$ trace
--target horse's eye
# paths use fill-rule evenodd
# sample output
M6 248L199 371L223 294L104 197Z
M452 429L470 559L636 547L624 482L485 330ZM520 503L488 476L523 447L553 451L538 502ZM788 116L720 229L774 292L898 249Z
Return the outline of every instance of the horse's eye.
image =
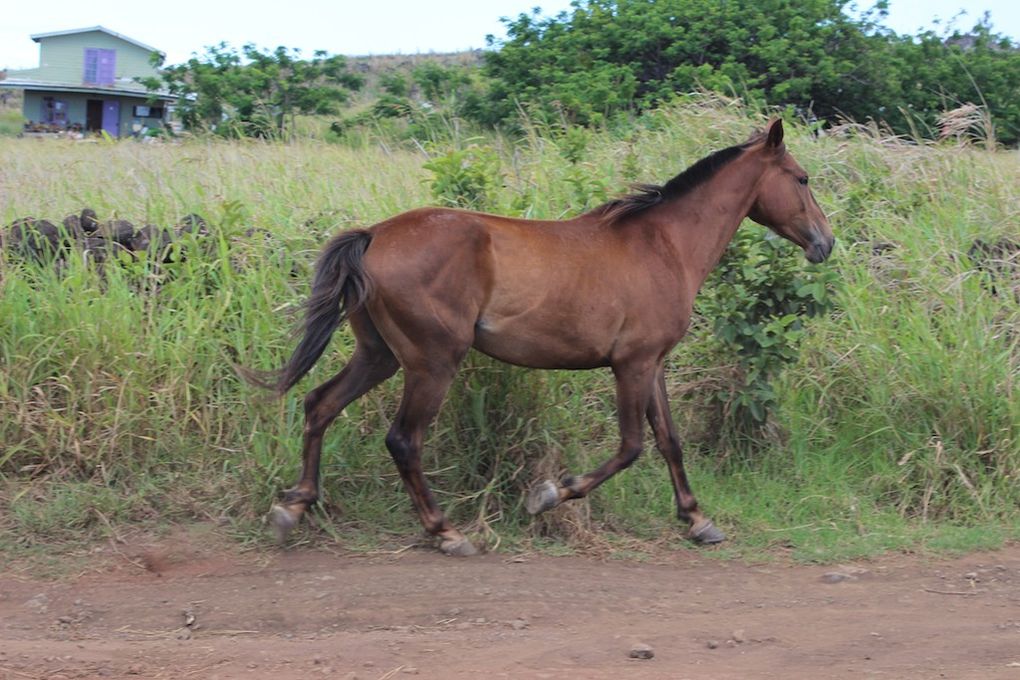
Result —
M801 185L808 185L809 182L808 177L804 176L806 177L802 177L798 180Z

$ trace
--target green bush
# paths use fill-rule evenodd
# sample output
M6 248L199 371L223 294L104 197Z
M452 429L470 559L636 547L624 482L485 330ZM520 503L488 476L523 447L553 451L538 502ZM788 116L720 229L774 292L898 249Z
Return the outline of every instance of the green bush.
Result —
M500 161L498 156L491 148L473 143L466 148L452 151L432 158L424 164L424 168L433 174L429 182L432 196L442 205L482 211L492 205L493 193L500 185Z
M708 280L696 302L698 313L710 321L720 361L736 360L737 370L734 378L712 394L711 398L722 407L724 415L721 435L725 437L734 435L753 440L756 429L760 428L774 411L777 397L773 383L782 369L797 361L799 344L805 332L806 320L829 312L834 305L833 289L837 276L831 265L809 266L803 264L799 249L765 230L748 227L739 230Z
M408 97L410 88L406 77L400 73L385 73L380 78L380 86L384 92L397 97Z
M966 34L938 35L930 31L914 36L900 36L880 26L882 6L854 18L845 12L846 0L733 0L725 3L714 0L587 0L554 17L543 17L538 10L505 20L507 39L493 42L483 69L490 79L485 105L476 111L486 123L515 125L522 106L533 118L562 119L584 125L600 125L631 112L649 110L679 95L706 90L743 99L753 105L791 106L807 117L818 116L834 123L844 119L885 121L896 133L933 138L943 133L937 120L942 113L968 103L981 104L990 115L1000 140L1014 145L1020 137L1020 51L1009 37L993 33L984 19Z
M414 106L412 102L404 96L386 93L380 96L372 105L371 112L377 118L406 118L411 116L414 112Z

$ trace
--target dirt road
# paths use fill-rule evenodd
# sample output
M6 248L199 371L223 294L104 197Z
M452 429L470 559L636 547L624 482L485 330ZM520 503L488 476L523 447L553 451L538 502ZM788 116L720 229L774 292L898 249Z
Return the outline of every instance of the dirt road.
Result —
M871 562L822 567L772 563L756 565L719 561L689 551L650 562L604 561L575 557L487 555L463 560L420 550L377 556L340 556L306 550L251 557L223 557L213 550L175 552L163 545L132 557L148 570L121 560L119 567L52 581L35 580L21 573L0 575L0 678L167 678L340 679L463 678L688 678L693 679L802 678L1020 678L1020 546L954 560L894 555ZM637 642L652 647L654 659L631 659L629 654Z

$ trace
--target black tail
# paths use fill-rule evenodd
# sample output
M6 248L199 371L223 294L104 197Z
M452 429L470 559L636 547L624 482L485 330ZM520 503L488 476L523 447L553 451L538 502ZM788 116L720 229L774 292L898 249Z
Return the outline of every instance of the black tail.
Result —
M347 316L361 308L371 291L371 281L363 267L363 257L371 241L371 233L366 230L353 230L339 234L326 244L317 261L310 296L306 303L306 313L301 340L285 366L276 371L262 372L241 369L241 373L248 381L282 395L292 387L309 371L325 350L333 334Z

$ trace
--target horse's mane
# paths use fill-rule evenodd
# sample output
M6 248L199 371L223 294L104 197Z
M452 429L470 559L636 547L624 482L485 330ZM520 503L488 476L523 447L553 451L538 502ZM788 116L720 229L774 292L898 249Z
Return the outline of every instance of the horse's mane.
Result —
M663 185L649 184L635 184L631 193L612 200L591 211L607 223L613 223L642 212L662 203L685 195L712 177L723 167L740 155L749 147L760 141L764 137L764 132L757 132L746 142L717 151L699 160Z

